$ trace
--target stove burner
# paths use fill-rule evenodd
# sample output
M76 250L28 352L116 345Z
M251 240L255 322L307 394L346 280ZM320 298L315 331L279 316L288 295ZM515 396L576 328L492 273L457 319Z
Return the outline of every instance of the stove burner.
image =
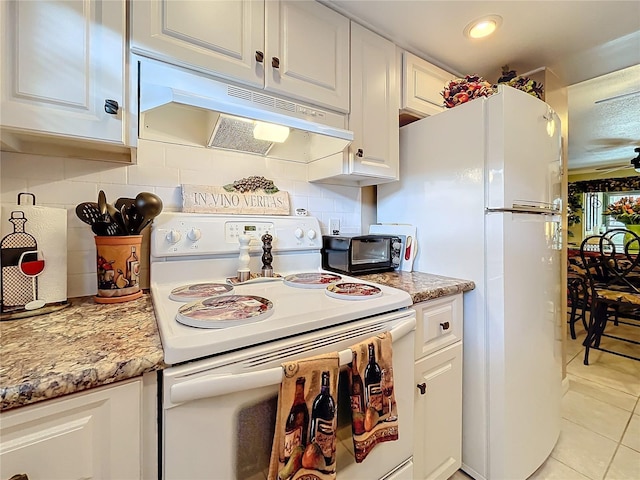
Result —
M313 272L314 273L301 273L290 275L284 278L283 283L286 285L297 288L325 288L328 284L340 281L342 277L334 274Z
M182 302L192 302L206 298L225 294L233 290L233 286L217 283L197 283L178 287L172 290L169 297L172 300Z
M179 308L176 318L178 322L188 326L204 328L223 328L247 324L263 320L273 313L273 303L266 298L250 295L225 295L217 297L208 298L185 305Z
M346 300L362 300L380 297L382 293L381 289L373 285L358 283L339 283L335 284L331 284L327 286L325 292L328 296Z

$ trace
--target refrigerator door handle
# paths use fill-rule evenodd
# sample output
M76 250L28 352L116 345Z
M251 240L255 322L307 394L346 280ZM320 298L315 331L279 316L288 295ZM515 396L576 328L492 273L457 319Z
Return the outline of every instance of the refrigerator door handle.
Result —
M485 211L487 213L523 213L530 214L553 215L557 215L561 212L556 208L538 207L526 206L528 207L514 205L512 208L486 208Z

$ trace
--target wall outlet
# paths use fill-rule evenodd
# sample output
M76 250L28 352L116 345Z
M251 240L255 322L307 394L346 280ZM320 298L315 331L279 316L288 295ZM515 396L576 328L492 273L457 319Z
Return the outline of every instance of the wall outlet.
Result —
M340 231L340 219L330 219L329 224L329 233L332 235L338 235Z

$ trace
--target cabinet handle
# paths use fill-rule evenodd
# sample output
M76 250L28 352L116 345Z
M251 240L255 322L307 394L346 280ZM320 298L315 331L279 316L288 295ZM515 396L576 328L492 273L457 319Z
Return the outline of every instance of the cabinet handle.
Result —
M356 153L355 155L358 157L362 158L364 154L363 151L363 149L359 148Z
M255 58L258 63L263 63L264 55L265 54L261 51L256 51L255 54Z
M272 57L272 67L278 69L280 65L280 61L278 57Z
M104 108L105 112L112 115L116 115L118 112L119 106L117 101L116 100L106 99L105 102Z
M422 384L417 384L417 388L420 390L420 394L423 395L426 393L426 383L420 383Z
M440 323L440 327L441 326L443 330L448 330L450 328L450 324L447 320L447 322Z

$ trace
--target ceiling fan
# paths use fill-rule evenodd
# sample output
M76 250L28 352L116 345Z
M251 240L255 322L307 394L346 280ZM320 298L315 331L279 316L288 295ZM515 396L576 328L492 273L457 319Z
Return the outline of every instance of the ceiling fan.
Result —
M633 169L640 174L640 147L638 147L633 150L638 154L635 158L631 159L630 164L625 165L597 167L593 170L600 172L605 173L610 173L616 171L624 170L629 169Z

